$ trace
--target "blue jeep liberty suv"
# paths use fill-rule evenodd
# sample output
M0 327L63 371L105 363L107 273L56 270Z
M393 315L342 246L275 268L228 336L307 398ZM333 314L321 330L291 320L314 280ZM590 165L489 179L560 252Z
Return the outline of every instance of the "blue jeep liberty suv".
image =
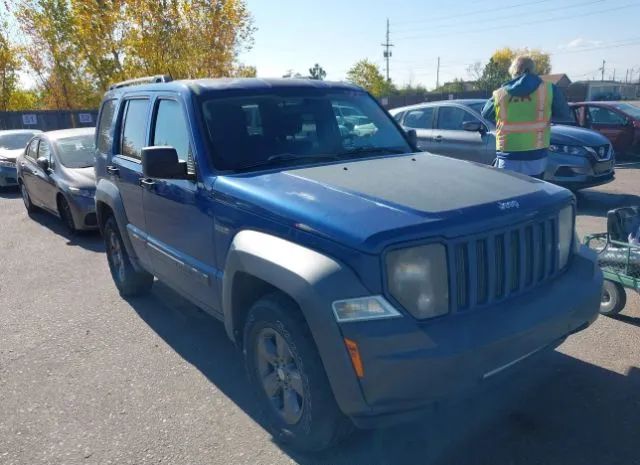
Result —
M222 79L173 81L162 76L118 83L107 92L101 106L96 138L97 212L112 275L121 296L130 297L149 292L155 277L224 323L228 335L243 352L249 378L264 412L265 423L274 437L299 449L316 450L332 446L355 426L372 428L406 419L444 399L467 392L537 352L554 347L595 320L600 304L602 277L593 255L574 238L575 200L570 192L551 184L473 163L417 152L413 140L366 91L353 85L309 80Z

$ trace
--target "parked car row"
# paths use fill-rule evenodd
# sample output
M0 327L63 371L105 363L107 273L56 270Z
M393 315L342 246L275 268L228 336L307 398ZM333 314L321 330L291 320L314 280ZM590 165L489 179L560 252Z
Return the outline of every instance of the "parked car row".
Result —
M568 191L552 184L468 162L422 152L372 96L354 85L306 80L231 79L176 81L161 76L115 84L102 101L95 133L95 219L104 239L108 264L117 290L126 298L148 293L157 278L223 323L228 336L243 353L245 368L271 434L301 450L321 450L346 437L354 426L370 428L410 419L446 398L463 395L491 379L508 376L512 367L560 344L566 337L589 326L598 316L603 278L594 258L575 238L575 197ZM88 134L62 131L34 137L18 169L27 208L36 204L73 222L73 229L88 224L90 190ZM456 132L458 119L471 140L457 142L458 159L489 133L450 113L442 139ZM409 109L396 116L407 129L428 118ZM479 152L489 163L490 147L486 140ZM429 107L431 121L438 121L438 107ZM442 114L462 107L444 105ZM610 149L601 162L611 162Z
M481 116L481 112L486 100L478 99L445 101L421 104L391 110L391 115L407 130L416 130L419 148L429 152L490 165L496 159L495 125ZM612 181L615 175L615 153L609 140L597 132L572 126L556 124L551 127L551 141L549 161L544 176L544 180L575 190L599 185Z

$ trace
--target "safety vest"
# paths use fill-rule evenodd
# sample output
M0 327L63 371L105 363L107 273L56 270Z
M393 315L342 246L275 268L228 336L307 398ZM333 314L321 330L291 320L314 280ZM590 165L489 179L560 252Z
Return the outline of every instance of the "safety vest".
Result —
M493 93L495 105L496 121L496 147L498 151L507 152L516 152L548 148L550 143L550 126L553 92L552 83L542 82L532 94L522 97L510 95L504 87L497 90Z

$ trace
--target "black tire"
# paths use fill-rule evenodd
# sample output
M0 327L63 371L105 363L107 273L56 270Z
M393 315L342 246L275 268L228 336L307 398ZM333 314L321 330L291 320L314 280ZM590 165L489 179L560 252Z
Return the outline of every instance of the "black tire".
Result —
M244 355L247 372L266 421L266 427L276 440L300 451L318 451L334 446L353 430L353 423L339 410L309 329L297 305L284 294L274 293L260 299L250 309L244 329ZM296 415L286 415L285 399L293 398L298 409L288 409ZM286 345L287 355L280 357L281 352L278 348L278 336ZM275 355L274 363L265 361L265 352ZM267 395L268 384L276 394L271 396ZM271 338L274 345L272 350L266 350ZM276 383L266 381L270 379Z
M108 262L112 277L121 296L126 297L133 297L143 295L149 292L153 284L154 277L150 273L143 271L136 271L132 266L118 228L115 218L111 215L105 222L103 233Z
M21 195L26 209L28 214L30 215L34 213L38 210L37 208L32 202L26 186L23 182L19 183Z
M626 305L626 291L622 285L605 279L603 286L600 313L606 316L611 316L616 315L622 311Z
M72 235L76 234L78 230L77 230L70 207L67 201L64 197L60 196L58 200L58 210L60 217L66 228L68 232Z

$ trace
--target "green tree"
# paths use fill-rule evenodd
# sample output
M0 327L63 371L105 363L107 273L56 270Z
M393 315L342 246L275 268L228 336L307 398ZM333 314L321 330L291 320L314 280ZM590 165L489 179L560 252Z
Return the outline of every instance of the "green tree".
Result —
M366 59L365 59L358 62L348 71L347 76L348 81L364 88L377 98L391 94L393 90L393 85L389 82L386 81L378 66Z
M309 77L314 80L324 80L327 74L325 70L317 63L313 66L313 67L309 69Z

